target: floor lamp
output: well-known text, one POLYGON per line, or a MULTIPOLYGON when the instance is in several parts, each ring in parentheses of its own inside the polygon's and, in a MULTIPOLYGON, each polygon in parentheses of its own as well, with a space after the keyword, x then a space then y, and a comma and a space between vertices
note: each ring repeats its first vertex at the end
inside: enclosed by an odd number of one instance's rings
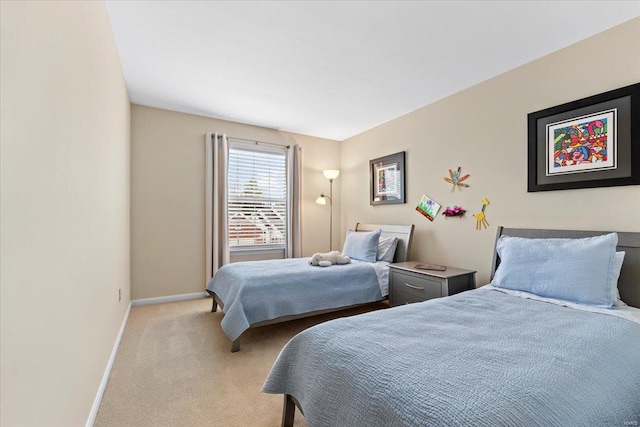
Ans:
POLYGON ((332 249, 332 215, 333 217, 332 208, 332 184, 334 179, 337 178, 340 172, 341 171, 331 169, 329 170, 324 170, 323 175, 329 180, 330 184, 330 193, 328 196, 323 193, 316 199, 316 203, 323 205, 327 205, 327 199, 329 200, 330 208, 330 252, 332 249))

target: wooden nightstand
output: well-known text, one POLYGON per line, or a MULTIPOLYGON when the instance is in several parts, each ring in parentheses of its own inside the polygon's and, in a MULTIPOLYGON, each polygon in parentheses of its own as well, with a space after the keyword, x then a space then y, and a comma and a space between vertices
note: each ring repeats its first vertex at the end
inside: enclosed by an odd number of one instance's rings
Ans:
POLYGON ((475 271, 449 267, 445 271, 427 270, 422 270, 414 268, 420 261, 410 261, 408 262, 389 264, 389 297, 391 306, 395 306, 410 303, 419 302, 434 298, 443 297, 476 288, 475 271))

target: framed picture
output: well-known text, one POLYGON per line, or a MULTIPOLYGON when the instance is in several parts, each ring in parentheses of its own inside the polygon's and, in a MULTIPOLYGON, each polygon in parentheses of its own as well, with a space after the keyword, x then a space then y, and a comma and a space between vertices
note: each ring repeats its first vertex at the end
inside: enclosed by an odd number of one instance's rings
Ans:
POLYGON ((370 160, 370 205, 395 204, 405 203, 405 151, 376 159, 370 160))
POLYGON ((640 185, 640 83, 600 94, 528 114, 528 192, 628 185, 640 185))
POLYGON ((423 195, 416 208, 416 212, 417 211, 431 221, 434 221, 441 207, 441 205, 434 200, 430 198, 426 195, 423 195))

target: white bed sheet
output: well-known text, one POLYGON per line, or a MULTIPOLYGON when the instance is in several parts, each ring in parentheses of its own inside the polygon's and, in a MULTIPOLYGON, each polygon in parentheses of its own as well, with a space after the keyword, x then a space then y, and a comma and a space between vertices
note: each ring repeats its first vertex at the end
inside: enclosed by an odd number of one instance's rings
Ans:
POLYGON ((382 297, 388 296, 389 292, 389 263, 384 261, 371 262, 367 262, 356 260, 351 261, 355 263, 365 264, 371 266, 374 270, 376 274, 382 297))
POLYGON ((523 298, 535 300, 554 304, 584 311, 603 314, 623 318, 631 321, 640 324, 640 309, 626 305, 622 300, 619 300, 619 305, 613 307, 609 309, 601 308, 550 298, 542 297, 531 293, 500 288, 499 288, 489 284, 478 289, 493 290, 507 294, 523 298))

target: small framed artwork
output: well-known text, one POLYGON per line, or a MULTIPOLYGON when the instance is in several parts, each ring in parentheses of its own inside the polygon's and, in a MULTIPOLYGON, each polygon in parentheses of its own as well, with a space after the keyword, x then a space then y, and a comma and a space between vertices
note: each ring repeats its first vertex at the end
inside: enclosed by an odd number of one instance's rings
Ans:
POLYGON ((397 153, 376 159, 370 160, 370 205, 397 204, 405 203, 405 151, 397 153))
POLYGON ((416 212, 417 211, 431 221, 434 221, 441 207, 441 205, 434 200, 430 198, 426 195, 423 195, 416 208, 416 212))
POLYGON ((640 185, 640 83, 618 89, 528 114, 528 192, 628 185, 640 185))

